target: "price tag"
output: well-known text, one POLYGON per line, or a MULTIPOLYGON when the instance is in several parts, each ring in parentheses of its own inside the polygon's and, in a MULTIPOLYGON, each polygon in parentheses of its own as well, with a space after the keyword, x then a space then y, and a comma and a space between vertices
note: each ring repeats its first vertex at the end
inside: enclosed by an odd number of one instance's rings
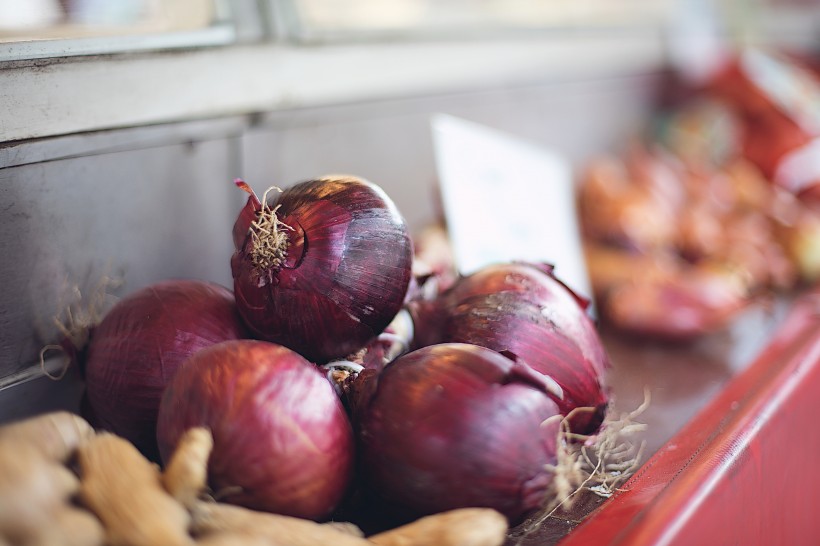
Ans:
POLYGON ((485 126, 440 113, 432 119, 433 142, 444 212, 459 272, 469 274, 486 265, 517 260, 545 262, 555 265, 555 275, 581 295, 592 299, 577 220, 574 185, 569 162, 557 154, 520 139, 485 126))

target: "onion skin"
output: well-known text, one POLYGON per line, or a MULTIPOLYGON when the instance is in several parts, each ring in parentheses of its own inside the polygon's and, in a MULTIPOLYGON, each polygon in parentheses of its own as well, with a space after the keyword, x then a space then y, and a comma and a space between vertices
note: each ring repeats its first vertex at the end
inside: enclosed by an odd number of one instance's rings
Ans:
POLYGON ((417 516, 463 507, 487 507, 497 509, 514 522, 540 507, 546 498, 552 475, 545 465, 555 464, 557 420, 543 421, 559 414, 557 406, 547 393, 545 377, 523 364, 514 362, 491 350, 468 344, 440 344, 419 349, 396 359, 379 374, 362 375, 359 379, 371 381, 357 407, 357 428, 361 452, 362 472, 367 489, 389 503, 417 516))
POLYGON ((207 427, 213 435, 214 446, 208 464, 209 485, 224 501, 254 509, 317 520, 325 518, 335 509, 347 491, 352 479, 355 448, 351 424, 335 391, 317 367, 293 351, 275 344, 257 340, 239 340, 221 343, 198 353, 183 365, 167 389, 160 407, 157 436, 163 460, 167 462, 184 432, 193 427, 207 427))
POLYGON ((248 337, 248 333, 238 313, 231 290, 216 284, 197 280, 167 280, 142 289, 119 301, 93 329, 83 362, 86 387, 87 406, 84 413, 92 416, 95 425, 130 440, 148 459, 159 461, 156 439, 156 421, 162 393, 182 362, 201 349, 223 341, 248 337))
POLYGON ((538 371, 553 378, 564 390, 564 399, 556 398, 556 402, 564 416, 580 406, 592 410, 574 413, 570 423, 574 431, 584 434, 594 433, 604 419, 608 398, 605 377, 611 364, 593 323, 585 311, 588 301, 576 294, 553 275, 551 266, 544 264, 506 263, 487 266, 469 276, 460 278, 432 307, 430 303, 419 304, 413 312, 415 320, 424 320, 428 326, 416 328, 420 339, 426 343, 456 342, 480 345, 524 362, 538 371))
POLYGON ((251 222, 262 206, 253 193, 234 226, 235 253, 231 261, 237 303, 244 319, 257 338, 287 346, 314 362, 322 363, 354 353, 383 331, 402 306, 411 278, 412 244, 404 219, 388 196, 375 184, 356 177, 338 176, 306 181, 284 190, 269 207, 279 207, 275 214, 287 227, 287 255, 283 265, 261 269, 253 262, 254 241, 251 235, 251 222))

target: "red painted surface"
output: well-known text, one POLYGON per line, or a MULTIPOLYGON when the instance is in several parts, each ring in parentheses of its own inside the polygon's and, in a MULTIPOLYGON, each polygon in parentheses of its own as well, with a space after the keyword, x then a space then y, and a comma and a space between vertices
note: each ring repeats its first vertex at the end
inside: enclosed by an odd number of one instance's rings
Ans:
POLYGON ((709 405, 668 442, 625 484, 624 490, 606 502, 561 542, 561 546, 600 545, 789 545, 820 545, 820 518, 816 500, 820 479, 820 298, 820 290, 799 298, 790 314, 769 345, 743 373, 734 378, 709 405))

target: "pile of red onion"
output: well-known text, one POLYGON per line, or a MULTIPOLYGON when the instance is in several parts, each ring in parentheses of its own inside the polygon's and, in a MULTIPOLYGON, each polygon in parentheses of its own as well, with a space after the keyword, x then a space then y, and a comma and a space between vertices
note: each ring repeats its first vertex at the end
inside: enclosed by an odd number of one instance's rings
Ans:
POLYGON ((156 423, 160 400, 166 386, 182 363, 200 350, 219 342, 247 337, 247 331, 237 311, 232 293, 226 288, 210 282, 195 280, 167 280, 144 288, 119 301, 92 330, 81 364, 86 384, 87 411, 91 413, 96 425, 128 439, 150 459, 159 461, 156 439, 156 423))
POLYGON ((379 187, 364 179, 348 176, 330 176, 303 182, 286 189, 271 202, 261 202, 243 181, 236 183, 251 194, 234 227, 235 253, 231 262, 238 308, 255 337, 283 345, 318 363, 344 357, 360 349, 384 330, 403 305, 411 277, 412 245, 405 222, 395 205, 379 187))
POLYGON ((550 266, 520 263, 498 264, 448 282, 443 293, 430 293, 412 279, 413 248, 405 222, 390 198, 378 186, 354 176, 330 176, 302 182, 261 201, 242 180, 236 183, 251 195, 234 225, 233 290, 199 281, 170 281, 146 288, 121 301, 93 331, 85 363, 88 405, 100 425, 131 440, 153 460, 167 460, 184 431, 195 426, 209 427, 215 442, 209 465, 209 485, 218 498, 253 508, 318 520, 327 519, 357 485, 364 494, 416 516, 470 505, 496 508, 514 522, 547 503, 556 464, 560 428, 568 423, 574 433, 593 434, 600 426, 609 401, 604 381, 609 362, 583 300, 555 277, 550 266), (361 483, 352 483, 357 462, 361 483))

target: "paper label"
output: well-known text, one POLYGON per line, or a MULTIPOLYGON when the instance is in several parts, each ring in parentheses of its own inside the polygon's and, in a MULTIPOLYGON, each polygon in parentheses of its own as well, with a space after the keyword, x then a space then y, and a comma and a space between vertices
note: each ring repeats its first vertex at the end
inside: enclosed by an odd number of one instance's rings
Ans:
POLYGON ((555 265, 555 275, 582 296, 592 299, 577 220, 574 184, 569 162, 557 154, 528 142, 485 126, 440 113, 432 119, 433 141, 445 217, 459 272, 469 274, 489 264, 513 261, 547 262, 555 265))

